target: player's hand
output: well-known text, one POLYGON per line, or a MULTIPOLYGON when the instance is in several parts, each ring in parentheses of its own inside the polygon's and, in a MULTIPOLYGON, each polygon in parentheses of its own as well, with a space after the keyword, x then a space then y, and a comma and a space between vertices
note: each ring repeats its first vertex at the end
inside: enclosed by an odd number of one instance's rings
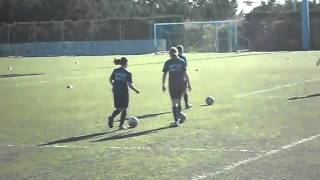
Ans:
POLYGON ((138 90, 134 91, 138 94, 141 92, 138 90))
POLYGON ((165 92, 166 91, 166 87, 164 86, 162 86, 162 91, 165 92))
POLYGON ((191 86, 188 86, 188 90, 191 91, 192 91, 192 90, 191 86))

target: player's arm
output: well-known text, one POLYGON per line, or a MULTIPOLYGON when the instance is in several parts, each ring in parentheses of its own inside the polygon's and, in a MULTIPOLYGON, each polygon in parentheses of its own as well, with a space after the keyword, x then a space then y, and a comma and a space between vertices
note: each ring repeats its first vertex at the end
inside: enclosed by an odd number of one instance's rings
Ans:
POLYGON ((112 86, 113 86, 114 82, 114 71, 113 71, 109 78, 109 81, 112 86))
POLYGON ((139 91, 132 83, 128 83, 128 87, 134 91, 138 94, 140 93, 140 89, 139 91))
POLYGON ((167 72, 163 72, 162 81, 162 91, 165 92, 166 91, 165 82, 166 80, 167 72))
POLYGON ((130 72, 127 77, 128 79, 127 80, 127 84, 129 88, 138 94, 139 92, 140 94, 140 90, 138 90, 133 84, 132 78, 132 74, 130 72))
POLYGON ((185 72, 185 76, 187 81, 187 85, 190 92, 192 90, 191 85, 188 74, 186 73, 188 72, 185 72))
POLYGON ((109 81, 112 86, 114 82, 112 78, 110 76, 109 81))

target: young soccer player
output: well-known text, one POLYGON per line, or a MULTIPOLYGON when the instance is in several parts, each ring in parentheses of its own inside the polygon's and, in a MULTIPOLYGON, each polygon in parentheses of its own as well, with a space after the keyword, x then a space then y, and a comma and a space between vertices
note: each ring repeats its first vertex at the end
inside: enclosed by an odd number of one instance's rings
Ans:
MULTIPOLYGON (((185 109, 188 109, 192 107, 192 104, 189 103, 188 90, 190 91, 192 90, 191 85, 189 79, 190 78, 186 78, 189 80, 185 81, 185 89, 183 93, 183 96, 185 104, 185 109)), ((178 45, 177 47, 178 51, 178 57, 184 61, 187 67, 187 59, 184 53, 184 47, 182 45, 178 45)), ((189 77, 188 74, 187 75, 186 73, 187 77, 189 77)))
POLYGON ((132 74, 127 70, 128 62, 127 58, 123 57, 120 59, 115 59, 114 62, 116 65, 120 65, 120 67, 113 70, 113 71, 109 79, 110 84, 111 82, 114 101, 114 105, 115 109, 111 116, 108 117, 108 124, 109 128, 113 128, 113 121, 116 116, 121 112, 121 116, 119 128, 121 130, 127 129, 125 125, 124 126, 124 122, 126 118, 127 110, 129 102, 129 96, 128 87, 134 91, 137 93, 137 94, 141 92, 136 88, 134 86, 132 80, 132 74))
POLYGON ((178 52, 177 48, 173 47, 171 47, 169 51, 170 59, 166 61, 163 68, 162 87, 163 93, 164 91, 165 93, 166 89, 165 83, 167 74, 169 71, 169 91, 172 103, 172 111, 174 119, 174 123, 171 125, 174 127, 178 127, 180 122, 181 102, 181 98, 185 88, 185 81, 187 80, 186 71, 186 65, 184 61, 178 58, 178 52))

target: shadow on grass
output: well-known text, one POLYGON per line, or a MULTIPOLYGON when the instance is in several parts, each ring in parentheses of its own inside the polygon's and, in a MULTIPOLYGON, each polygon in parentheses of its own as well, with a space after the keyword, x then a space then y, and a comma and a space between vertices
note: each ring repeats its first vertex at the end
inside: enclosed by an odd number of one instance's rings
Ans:
POLYGON ((138 119, 143 119, 150 118, 162 115, 171 113, 169 110, 168 112, 154 113, 147 114, 143 115, 137 116, 138 119))
POLYGON ((201 105, 201 107, 213 106, 211 105, 210 105, 205 104, 201 105))
POLYGON ((118 131, 120 130, 113 130, 113 131, 97 133, 85 135, 71 137, 57 140, 43 144, 36 145, 39 146, 45 146, 50 145, 63 143, 67 143, 79 141, 84 140, 95 137, 108 134, 118 131))
MULTIPOLYGON (((155 117, 166 114, 173 113, 169 111, 167 112, 155 113, 151 113, 138 116, 136 116, 137 118, 141 120, 142 119, 152 118, 155 117)), ((121 120, 116 120, 113 122, 117 122, 121 120)), ((129 118, 126 118, 127 121, 129 118)))
POLYGON ((157 133, 159 131, 167 129, 172 128, 171 126, 167 126, 159 128, 143 131, 127 134, 120 134, 105 138, 99 140, 93 141, 91 142, 100 142, 113 140, 117 140, 129 138, 134 137, 146 135, 153 133, 157 133))
POLYGON ((318 97, 320 96, 320 93, 316 94, 314 94, 306 96, 296 97, 289 98, 288 101, 298 100, 301 99, 305 99, 309 98, 318 97))
POLYGON ((12 74, 0 75, 0 78, 13 78, 20 77, 31 76, 35 76, 44 75, 44 73, 35 73, 31 74, 12 74))

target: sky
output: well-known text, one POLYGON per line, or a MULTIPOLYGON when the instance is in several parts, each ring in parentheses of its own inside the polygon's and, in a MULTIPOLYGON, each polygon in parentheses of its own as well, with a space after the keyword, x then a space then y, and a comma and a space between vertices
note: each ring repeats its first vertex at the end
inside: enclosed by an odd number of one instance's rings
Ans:
MULTIPOLYGON (((254 8, 260 5, 262 1, 268 2, 268 0, 237 0, 238 2, 238 14, 242 9, 244 13, 248 13, 249 12, 254 8), (255 2, 250 6, 249 6, 245 3, 244 2, 246 1, 250 1, 255 2)), ((276 2, 280 3, 284 3, 286 1, 284 0, 276 0, 276 2)), ((297 0, 300 1, 302 0, 297 0)))
MULTIPOLYGON (((238 12, 236 13, 239 13, 242 9, 244 13, 248 13, 249 12, 254 8, 260 5, 262 1, 267 2, 269 1, 267 0, 237 0, 238 4, 238 12), (250 1, 255 2, 250 6, 249 6, 245 3, 244 2, 246 1, 250 1)), ((276 2, 281 4, 285 3, 285 0, 276 0, 276 2)), ((320 0, 315 1, 318 3, 320 3, 320 0)), ((296 1, 300 2, 303 0, 298 0, 296 1)), ((311 1, 313 0, 308 0, 311 1)))

